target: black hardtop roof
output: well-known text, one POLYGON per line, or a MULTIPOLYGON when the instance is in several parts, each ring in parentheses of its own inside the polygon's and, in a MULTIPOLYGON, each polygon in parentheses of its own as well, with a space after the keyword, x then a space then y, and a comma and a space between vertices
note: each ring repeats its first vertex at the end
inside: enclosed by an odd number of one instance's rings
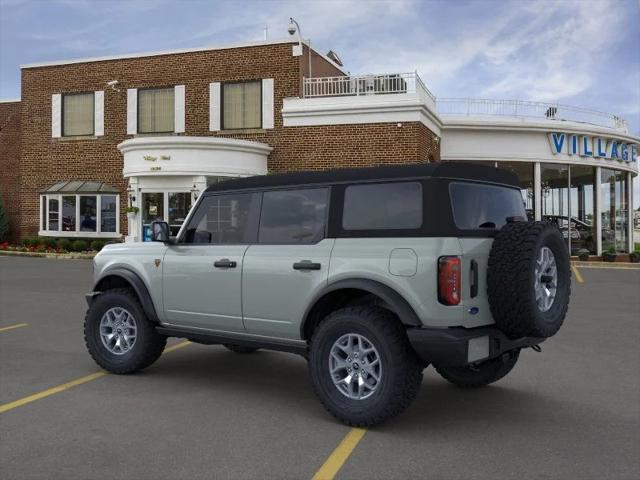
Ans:
POLYGON ((288 173, 256 176, 226 180, 209 186, 205 192, 214 192, 247 189, 271 188, 275 187, 367 181, 430 177, 437 178, 449 178, 510 185, 515 187, 519 186, 517 175, 509 171, 484 165, 480 165, 469 162, 437 162, 439 163, 401 165, 358 168, 344 168, 321 171, 301 171, 288 173))

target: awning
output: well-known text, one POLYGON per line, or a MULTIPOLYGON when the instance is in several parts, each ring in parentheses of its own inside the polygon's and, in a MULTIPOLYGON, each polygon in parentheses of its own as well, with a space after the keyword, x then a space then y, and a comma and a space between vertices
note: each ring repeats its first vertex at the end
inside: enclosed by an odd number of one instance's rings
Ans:
POLYGON ((112 193, 116 194, 121 192, 119 189, 103 182, 91 181, 72 180, 70 181, 66 181, 58 182, 40 191, 44 194, 49 193, 56 193, 63 194, 67 193, 71 194, 102 193, 112 193))

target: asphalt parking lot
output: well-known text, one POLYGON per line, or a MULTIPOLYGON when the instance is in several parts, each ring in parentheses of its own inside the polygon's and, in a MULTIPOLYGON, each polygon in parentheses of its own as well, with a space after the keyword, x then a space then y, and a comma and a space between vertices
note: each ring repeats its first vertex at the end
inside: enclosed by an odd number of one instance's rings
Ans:
POLYGON ((335 422, 324 410, 313 394, 303 358, 271 351, 239 356, 219 346, 203 346, 172 340, 173 349, 141 374, 130 376, 102 375, 85 350, 82 329, 85 304, 82 294, 91 288, 91 261, 0 257, 0 478, 157 479, 206 478, 307 479, 339 470, 336 479, 531 479, 640 479, 640 270, 579 269, 582 284, 574 280, 568 320, 558 335, 543 344, 541 353, 525 350, 513 372, 495 385, 476 391, 460 390, 440 378, 431 368, 427 370, 419 399, 402 416, 377 428, 361 433, 335 422), (51 389, 79 379, 78 385, 51 389))

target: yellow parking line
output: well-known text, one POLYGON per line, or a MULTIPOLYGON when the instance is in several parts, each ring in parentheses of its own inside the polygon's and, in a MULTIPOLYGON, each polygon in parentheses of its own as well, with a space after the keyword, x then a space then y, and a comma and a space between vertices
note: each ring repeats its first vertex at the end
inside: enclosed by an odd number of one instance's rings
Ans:
POLYGON ((187 346, 192 343, 189 341, 186 341, 179 343, 169 347, 165 348, 164 353, 169 353, 171 352, 187 346))
MULTIPOLYGON (((97 379, 109 374, 103 371, 99 371, 83 377, 74 380, 31 395, 12 402, 0 405, 0 414, 30 403, 64 391, 71 388, 97 379)), ((185 341, 165 349, 164 353, 168 353, 184 347, 190 344, 192 342, 185 341)))
POLYGON ((315 474, 311 480, 332 480, 341 468, 365 434, 367 429, 357 428, 352 428, 315 474))
POLYGON ((578 282, 579 283, 584 283, 584 281, 576 266, 575 265, 571 265, 572 270, 576 279, 578 282))
POLYGON ((6 331, 22 327, 28 326, 28 324, 26 323, 18 323, 20 324, 16 324, 0 328, 0 332, 6 331))

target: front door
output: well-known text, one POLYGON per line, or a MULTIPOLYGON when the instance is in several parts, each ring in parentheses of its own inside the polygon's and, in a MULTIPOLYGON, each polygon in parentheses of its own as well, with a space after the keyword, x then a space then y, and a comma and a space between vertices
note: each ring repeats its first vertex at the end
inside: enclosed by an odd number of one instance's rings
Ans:
POLYGON ((150 228, 153 221, 164 221, 169 224, 171 236, 176 236, 191 207, 192 198, 190 192, 142 192, 142 241, 151 241, 151 232, 150 228))
POLYGON ((301 189, 265 192, 263 196, 258 243, 249 247, 245 254, 242 279, 244 324, 248 333, 272 337, 300 339, 300 323, 303 315, 312 298, 327 284, 330 257, 335 240, 325 238, 328 197, 328 188, 301 189))
POLYGON ((255 194, 222 194, 218 195, 207 195, 199 204, 183 234, 167 251, 164 258, 163 281, 164 310, 166 321, 174 325, 193 327, 220 331, 243 332, 241 284, 244 255, 250 243, 255 242, 259 209, 259 196, 255 194))

